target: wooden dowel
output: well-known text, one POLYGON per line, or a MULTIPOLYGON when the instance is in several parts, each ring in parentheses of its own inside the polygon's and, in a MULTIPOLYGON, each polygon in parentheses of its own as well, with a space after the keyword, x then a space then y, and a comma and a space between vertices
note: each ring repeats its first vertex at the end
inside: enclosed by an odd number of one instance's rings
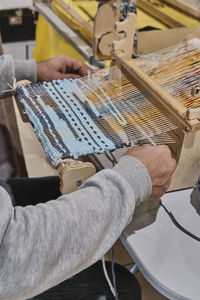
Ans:
POLYGON ((157 8, 153 5, 147 1, 143 0, 137 0, 137 6, 148 13, 152 15, 156 18, 164 23, 170 27, 174 28, 181 27, 185 27, 183 23, 180 22, 182 21, 178 21, 173 18, 157 8))
POLYGON ((200 19, 200 11, 199 11, 196 9, 188 5, 186 5, 186 4, 176 0, 161 0, 164 2, 180 10, 181 11, 194 17, 200 19))
POLYGON ((67 4, 65 3, 61 0, 54 0, 52 1, 61 7, 73 18, 87 30, 90 36, 91 41, 92 40, 93 34, 93 26, 86 20, 81 16, 72 8, 71 8, 70 4, 67 4))

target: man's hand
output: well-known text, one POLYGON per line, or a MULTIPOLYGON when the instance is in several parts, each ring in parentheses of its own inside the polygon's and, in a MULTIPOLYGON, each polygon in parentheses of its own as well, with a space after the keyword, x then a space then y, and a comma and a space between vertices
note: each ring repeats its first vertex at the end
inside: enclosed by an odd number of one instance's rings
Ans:
POLYGON ((172 158, 170 150, 167 146, 162 145, 156 146, 144 145, 146 146, 133 147, 127 151, 124 155, 129 155, 134 157, 138 159, 145 167, 149 173, 152 183, 152 193, 150 198, 160 198, 167 190, 170 184, 172 175, 175 170, 176 166, 176 161, 172 158))
POLYGON ((69 57, 65 55, 60 55, 53 58, 37 63, 37 80, 40 81, 50 81, 60 79, 76 78, 83 77, 87 75, 87 70, 83 63, 73 58, 69 57))

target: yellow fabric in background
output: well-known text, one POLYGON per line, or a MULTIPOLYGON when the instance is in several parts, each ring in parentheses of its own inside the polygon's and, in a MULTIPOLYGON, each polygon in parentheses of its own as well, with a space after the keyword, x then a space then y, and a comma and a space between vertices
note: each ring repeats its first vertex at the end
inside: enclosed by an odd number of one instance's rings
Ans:
MULTIPOLYGON (((33 58, 34 58, 38 61, 44 60, 60 54, 65 54, 72 57, 80 60, 85 61, 83 57, 55 30, 52 25, 50 25, 40 14, 38 21, 36 31, 36 44, 32 54, 33 58)), ((76 1, 63 0, 63 2, 70 5, 79 15, 92 24, 96 13, 98 4, 97 1, 76 1)), ((52 1, 52 10, 71 28, 76 31, 80 32, 91 45, 92 43, 92 36, 88 34, 88 31, 74 19, 65 11, 58 5, 52 1)))
POLYGON ((32 57, 36 59, 37 62, 48 59, 61 54, 65 54, 72 57, 84 62, 85 61, 83 57, 61 36, 40 14, 39 17, 36 30, 36 40, 35 47, 32 53, 32 57))
POLYGON ((165 24, 158 20, 154 18, 153 17, 142 10, 138 8, 137 9, 137 20, 136 29, 138 29, 143 28, 148 26, 160 29, 168 29, 168 28, 165 24))
POLYGON ((156 9, 162 12, 171 17, 175 20, 179 21, 186 27, 191 27, 200 26, 200 21, 197 19, 178 10, 166 4, 162 5, 164 6, 156 6, 156 9))
MULTIPOLYGON (((77 1, 62 0, 63 3, 70 5, 70 7, 80 15, 85 21, 91 23, 89 24, 93 25, 93 21, 98 7, 98 5, 97 1, 77 1)), ((92 44, 92 36, 83 25, 80 24, 73 18, 61 7, 56 3, 53 0, 51 5, 52 9, 56 14, 62 20, 72 29, 78 32, 83 36, 84 36, 87 41, 91 44, 92 44)))
MULTIPOLYGON (((44 60, 55 56, 61 54, 65 54, 69 56, 73 57, 79 60, 84 61, 84 59, 46 20, 41 16, 39 16, 36 32, 36 43, 35 48, 33 51, 32 56, 38 61, 44 60)), ((86 22, 90 22, 92 25, 96 13, 98 4, 97 1, 69 0, 63 0, 63 2, 70 5, 86 22)), ((63 9, 58 5, 52 1, 52 9, 69 27, 78 32, 80 32, 89 43, 92 44, 92 39, 91 34, 87 31, 85 27, 81 25, 75 20, 63 9)), ((154 18, 142 10, 137 8, 137 29, 139 29, 148 26, 154 27, 160 29, 165 29, 168 27, 160 21, 154 18)), ((200 25, 199 21, 189 16, 187 16, 182 13, 177 11, 171 7, 169 8, 165 6, 165 13, 169 13, 171 17, 175 19, 180 20, 187 26, 196 26, 200 25)))

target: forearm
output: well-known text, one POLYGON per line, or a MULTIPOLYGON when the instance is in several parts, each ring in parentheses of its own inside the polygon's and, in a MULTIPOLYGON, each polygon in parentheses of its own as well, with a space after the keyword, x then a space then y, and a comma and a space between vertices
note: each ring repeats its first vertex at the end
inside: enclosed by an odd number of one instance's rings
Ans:
POLYGON ((34 82, 37 81, 36 67, 36 63, 34 59, 26 60, 13 60, 12 56, 10 55, 4 55, 0 56, 0 98, 8 96, 12 95, 11 94, 11 88, 16 80, 17 81, 24 79, 27 79, 34 82), (10 90, 10 92, 4 92, 8 90, 10 90))
POLYGON ((69 195, 62 196, 57 200, 35 206, 28 206, 24 208, 18 207, 14 209, 11 205, 1 210, 5 212, 4 221, 0 228, 6 228, 2 233, 2 240, 0 252, 0 298, 5 299, 23 299, 28 298, 43 291, 72 276, 95 262, 108 251, 119 236, 132 216, 136 202, 146 200, 151 192, 150 180, 145 170, 138 174, 138 170, 141 170, 141 166, 135 161, 129 159, 129 164, 133 174, 129 170, 129 174, 123 169, 128 163, 123 161, 115 170, 107 170, 100 172, 87 181, 85 185, 78 191, 69 195), (145 188, 139 185, 139 179, 143 178, 143 182, 146 186, 145 188), (134 185, 135 180, 136 186, 131 186, 131 181, 134 185))
POLYGON ((15 76, 15 71, 14 62, 11 56, 9 55, 4 55, 0 56, 0 96, 1 98, 8 95, 9 94, 4 91, 8 90, 11 90, 11 86, 13 85, 15 76))
POLYGON ((15 58, 14 62, 15 70, 15 75, 16 81, 18 81, 26 79, 31 81, 32 82, 36 82, 37 80, 37 70, 36 63, 34 59, 24 60, 16 60, 15 58))

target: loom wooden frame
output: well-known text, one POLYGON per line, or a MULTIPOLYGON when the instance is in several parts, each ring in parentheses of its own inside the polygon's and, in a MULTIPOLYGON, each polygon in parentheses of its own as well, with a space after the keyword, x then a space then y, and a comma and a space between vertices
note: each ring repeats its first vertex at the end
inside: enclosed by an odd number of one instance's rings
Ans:
MULTIPOLYGON (((124 30, 126 37, 129 36, 129 42, 124 43, 124 39, 120 39, 113 44, 115 50, 112 54, 122 70, 126 71, 134 84, 135 82, 140 89, 147 89, 149 93, 159 101, 165 107, 163 108, 173 113, 176 118, 183 124, 184 129, 181 134, 180 146, 181 150, 179 153, 179 164, 177 170, 174 175, 174 179, 172 185, 172 189, 184 188, 193 185, 199 172, 199 167, 192 171, 192 164, 194 160, 199 152, 200 136, 200 122, 197 117, 193 120, 187 120, 188 114, 187 110, 178 104, 174 104, 174 99, 168 94, 150 78, 139 69, 135 65, 131 60, 131 54, 132 49, 130 48, 130 32, 128 32, 128 26, 122 28, 123 24, 120 24, 120 30, 124 30), (129 48, 128 51, 124 51, 123 47, 129 48), (183 169, 187 170, 183 176, 183 169), (144 82, 142 86, 140 82, 144 82), (184 162, 186 157, 186 163, 184 162), (120 49, 120 44, 121 46, 121 52, 120 49)), ((101 39, 102 32, 96 32, 98 26, 94 26, 94 37, 101 39)), ((117 26, 115 26, 116 20, 112 20, 111 27, 114 33, 117 26)), ((153 32, 152 35, 163 36, 163 32, 153 32)), ((105 23, 105 19, 101 19, 102 26, 106 31, 105 23)), ((179 29, 181 33, 181 37, 185 31, 185 27, 184 29, 179 29)), ((109 43, 113 41, 110 36, 107 42, 109 43)), ((110 0, 110 4, 117 1, 110 0)), ((98 47, 99 40, 95 41, 98 47)), ((99 51, 97 46, 94 51, 99 51)), ((115 11, 116 15, 116 8, 111 6, 115 11)), ((107 14, 101 13, 104 17, 107 14)), ((98 19, 98 13, 97 15, 95 21, 98 19)), ((133 28, 131 28, 131 32, 133 32, 133 28)), ((117 31, 115 35, 119 35, 117 31)), ((142 37, 142 32, 139 36, 142 37)), ((37 0, 36 2, 41 2, 37 0)))
POLYGON ((137 6, 146 12, 151 14, 154 17, 159 20, 160 20, 168 26, 172 28, 183 27, 185 27, 185 25, 181 23, 182 22, 176 20, 165 13, 161 11, 152 4, 147 1, 149 0, 137 0, 137 6))
POLYGON ((200 11, 195 10, 195 9, 188 5, 180 2, 181 1, 175 0, 162 0, 163 2, 168 4, 178 9, 183 12, 188 14, 198 19, 200 19, 200 11))

